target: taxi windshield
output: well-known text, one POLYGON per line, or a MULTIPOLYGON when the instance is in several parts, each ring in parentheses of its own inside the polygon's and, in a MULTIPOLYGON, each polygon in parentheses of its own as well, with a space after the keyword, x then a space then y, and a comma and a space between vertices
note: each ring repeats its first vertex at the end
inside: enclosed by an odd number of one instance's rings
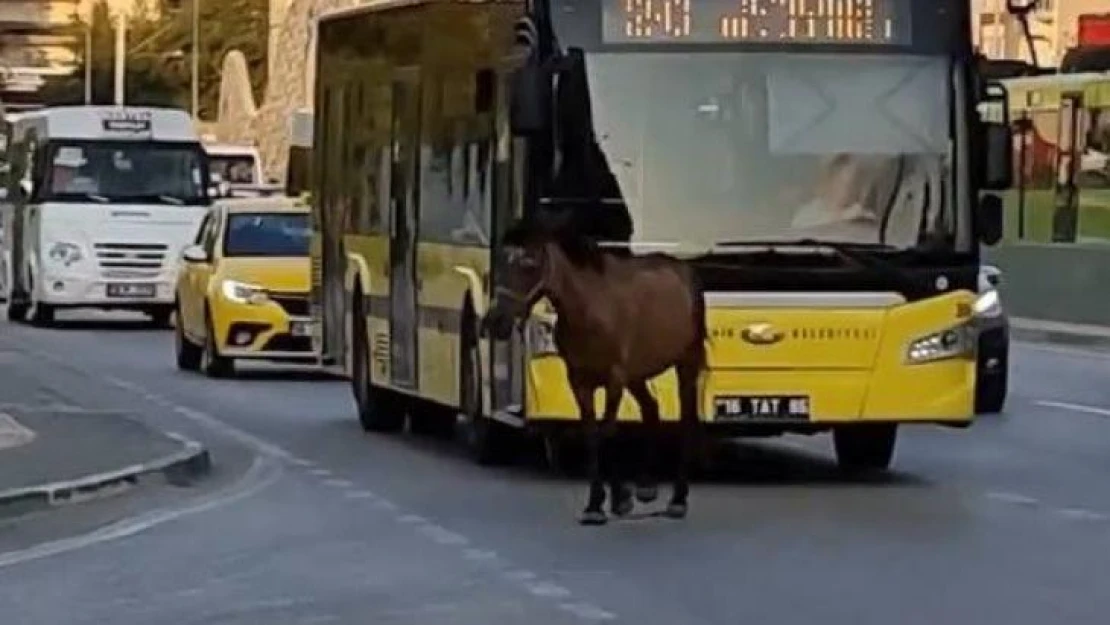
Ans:
POLYGON ((308 255, 311 232, 306 214, 286 213, 239 213, 230 215, 228 222, 224 253, 228 257, 299 257, 308 255))

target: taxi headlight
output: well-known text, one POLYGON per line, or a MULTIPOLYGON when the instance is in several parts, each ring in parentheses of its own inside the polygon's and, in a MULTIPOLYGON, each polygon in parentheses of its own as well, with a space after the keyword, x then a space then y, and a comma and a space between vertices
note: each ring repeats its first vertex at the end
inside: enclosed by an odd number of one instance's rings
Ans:
POLYGON ((973 306, 973 311, 975 316, 983 318, 991 318, 998 317, 1002 312, 1002 308, 998 290, 991 289, 984 292, 978 297, 973 306))
POLYGON ((973 329, 965 324, 921 337, 911 342, 907 350, 906 357, 909 364, 918 364, 968 356, 974 353, 975 345, 975 334, 973 329))
POLYGON ((69 242, 56 242, 50 248, 48 252, 48 257, 51 262, 68 267, 78 262, 83 259, 83 254, 80 246, 69 242))
POLYGON ((554 322, 542 319, 530 318, 526 325, 526 337, 528 353, 533 356, 548 355, 552 355, 557 354, 557 349, 554 338, 554 322))
POLYGON ((221 290, 224 297, 230 301, 238 303, 249 304, 261 304, 268 300, 265 291, 262 287, 232 280, 224 280, 221 285, 221 290))

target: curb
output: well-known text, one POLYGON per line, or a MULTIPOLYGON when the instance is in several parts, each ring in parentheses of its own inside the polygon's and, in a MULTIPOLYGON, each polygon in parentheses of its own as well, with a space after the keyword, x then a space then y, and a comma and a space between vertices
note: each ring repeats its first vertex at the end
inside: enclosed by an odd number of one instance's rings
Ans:
POLYGON ((1011 326, 1010 330, 1012 338, 1028 342, 1044 343, 1100 350, 1110 350, 1110 328, 1095 326, 1078 325, 1011 318, 1011 326))
POLYGON ((134 464, 118 469, 88 475, 73 479, 0 491, 0 513, 7 515, 14 508, 17 515, 86 501, 107 490, 119 491, 138 484, 142 477, 161 473, 170 484, 183 485, 210 472, 212 463, 210 453, 202 444, 176 433, 164 432, 164 434, 182 444, 181 450, 144 463, 134 464))

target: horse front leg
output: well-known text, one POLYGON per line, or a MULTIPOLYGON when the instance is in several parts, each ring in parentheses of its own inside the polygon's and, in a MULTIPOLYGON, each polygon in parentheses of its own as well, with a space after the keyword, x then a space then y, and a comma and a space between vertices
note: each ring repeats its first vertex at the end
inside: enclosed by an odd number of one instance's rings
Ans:
POLYGON ((636 483, 635 498, 642 503, 654 502, 658 496, 658 487, 653 475, 654 463, 657 457, 657 449, 661 427, 658 402, 652 394, 645 381, 629 384, 629 390, 640 408, 642 423, 638 430, 635 442, 636 455, 636 483))
POLYGON ((677 373, 680 401, 680 452, 672 496, 664 514, 670 518, 679 519, 684 518, 688 511, 689 478, 690 470, 698 450, 699 407, 698 396, 698 379, 701 367, 695 363, 688 363, 677 366, 677 373))
POLYGON ((574 397, 579 409, 586 446, 587 475, 589 480, 589 491, 587 504, 580 518, 580 523, 584 525, 604 525, 608 520, 603 508, 606 496, 600 468, 601 433, 599 429, 593 400, 596 386, 577 377, 572 377, 570 381, 574 397))
POLYGON ((606 388, 605 410, 602 419, 601 437, 603 470, 607 473, 610 490, 610 511, 616 516, 622 517, 631 513, 634 507, 631 490, 625 482, 626 459, 619 448, 620 444, 617 429, 617 418, 619 407, 623 394, 623 387, 616 383, 609 383, 606 388))

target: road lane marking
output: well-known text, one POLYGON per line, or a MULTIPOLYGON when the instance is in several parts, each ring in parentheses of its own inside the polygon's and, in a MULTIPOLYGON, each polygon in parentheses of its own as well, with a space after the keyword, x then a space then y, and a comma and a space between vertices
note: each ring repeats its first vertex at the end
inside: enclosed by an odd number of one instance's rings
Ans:
POLYGON ((1038 506, 1040 502, 1035 498, 1016 493, 998 491, 986 492, 986 497, 993 500, 1013 504, 1027 506, 1038 506))
POLYGON ((1070 519, 1088 521, 1105 521, 1110 520, 1110 516, 1091 510, 1079 508, 1065 508, 1057 511, 1060 516, 1070 519))
POLYGON ((345 498, 353 500, 375 500, 379 498, 375 493, 367 491, 354 490, 343 493, 345 498))
POLYGON ((338 478, 331 479, 323 480, 323 484, 327 486, 343 489, 349 488, 354 486, 354 483, 349 480, 338 478))
POLYGON ((23 563, 77 550, 135 535, 171 521, 228 506, 255 496, 277 482, 282 473, 279 465, 261 456, 256 456, 251 466, 240 480, 215 495, 203 498, 191 505, 174 508, 162 508, 108 525, 84 534, 48 542, 24 549, 0 554, 0 569, 23 563))
POLYGON ((1034 404, 1044 407, 1060 409, 1105 417, 1110 417, 1110 409, 1096 407, 1087 405, 1047 400, 1036 400, 1034 404))

